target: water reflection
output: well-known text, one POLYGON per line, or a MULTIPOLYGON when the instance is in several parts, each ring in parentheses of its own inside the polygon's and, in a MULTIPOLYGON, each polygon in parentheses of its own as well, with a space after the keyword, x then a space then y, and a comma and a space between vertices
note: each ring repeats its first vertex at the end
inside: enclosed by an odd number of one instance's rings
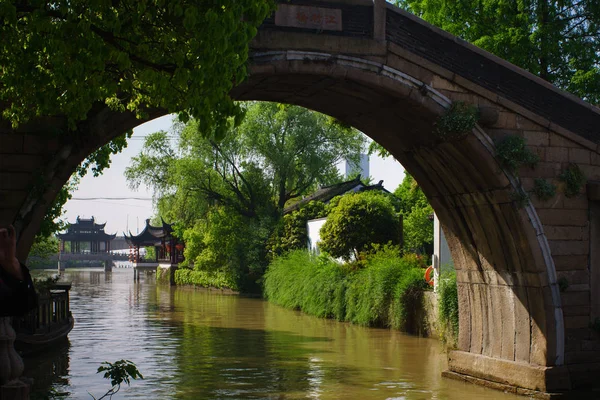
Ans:
POLYGON ((128 359, 137 364, 145 379, 125 388, 114 398, 175 399, 409 399, 518 399, 505 394, 440 378, 446 363, 437 341, 414 337, 383 329, 371 329, 311 317, 275 306, 261 300, 221 294, 213 291, 156 286, 152 275, 143 275, 141 281, 133 282, 132 270, 116 270, 111 273, 67 270, 68 278, 72 280, 71 307, 76 320, 75 327, 69 336, 71 345, 48 354, 41 360, 27 360, 28 374, 36 378, 36 389, 39 394, 51 385, 56 391, 69 393, 68 398, 79 399, 90 398, 86 391, 99 396, 107 391, 110 383, 95 372, 101 362, 128 359))

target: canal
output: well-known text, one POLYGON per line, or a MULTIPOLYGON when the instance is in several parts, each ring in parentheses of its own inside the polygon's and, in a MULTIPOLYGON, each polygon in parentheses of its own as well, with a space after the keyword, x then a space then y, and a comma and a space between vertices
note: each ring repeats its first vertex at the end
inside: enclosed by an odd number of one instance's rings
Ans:
POLYGON ((91 399, 89 392, 98 398, 109 389, 111 383, 96 372, 101 362, 127 359, 136 363, 144 378, 124 387, 114 398, 147 399, 411 399, 523 399, 507 394, 442 378, 440 373, 445 367, 445 358, 439 341, 410 336, 392 330, 367 328, 312 317, 274 305, 262 300, 205 290, 156 285, 153 275, 146 275, 138 282, 134 282, 132 269, 116 269, 108 273, 96 270, 67 270, 65 279, 72 282, 71 309, 76 321, 67 343, 39 356, 26 359, 26 375, 35 378, 34 398, 44 398, 50 388, 55 394, 54 398, 91 399))

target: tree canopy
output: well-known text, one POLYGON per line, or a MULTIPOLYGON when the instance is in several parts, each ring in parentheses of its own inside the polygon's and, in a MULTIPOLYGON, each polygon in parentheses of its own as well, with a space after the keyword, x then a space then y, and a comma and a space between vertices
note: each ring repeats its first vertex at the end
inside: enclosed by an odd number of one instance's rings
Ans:
POLYGON ((319 244, 320 249, 335 257, 340 257, 348 261, 352 256, 358 258, 359 253, 370 250, 372 244, 398 244, 399 238, 399 221, 390 198, 384 194, 373 191, 365 191, 367 192, 347 194, 340 197, 338 202, 330 210, 327 220, 321 229, 321 240, 319 244))
POLYGON ((600 3, 596 0, 400 0, 396 3, 429 22, 533 73, 565 90, 569 91, 594 104, 600 103, 600 54, 597 50, 600 37, 600 3))
POLYGON ((433 243, 433 223, 430 217, 433 213, 433 210, 422 190, 412 176, 407 172, 405 172, 405 177, 393 194, 399 199, 400 212, 403 216, 403 227, 404 231, 403 238, 404 240, 403 247, 405 251, 427 253, 427 247, 433 243))
POLYGON ((186 242, 185 256, 199 270, 226 274, 228 281, 237 281, 241 289, 251 284, 247 277, 259 278, 267 262, 268 242, 283 213, 283 209, 288 201, 308 194, 320 184, 331 184, 339 179, 335 163, 346 157, 355 158, 363 150, 365 139, 360 132, 341 125, 329 117, 303 108, 272 103, 249 103, 243 106, 247 116, 239 126, 229 125, 230 132, 220 141, 213 140, 213 135, 204 133, 198 121, 193 120, 180 129, 177 141, 170 139, 166 132, 156 132, 147 138, 142 152, 133 159, 125 174, 133 187, 144 184, 154 189, 160 214, 169 221, 177 221, 177 232, 186 242))
POLYGON ((240 1, 199 2, 187 0, 159 1, 140 0, 133 2, 97 0, 58 0, 53 2, 39 1, 0 1, 0 88, 0 101, 3 105, 2 116, 15 126, 35 117, 47 115, 65 115, 73 130, 78 121, 84 120, 95 102, 102 102, 117 110, 129 110, 144 116, 148 108, 160 108, 177 113, 184 119, 191 115, 204 127, 216 125, 210 132, 220 137, 225 133, 227 118, 234 117, 238 123, 243 112, 227 95, 233 85, 244 80, 249 41, 256 34, 258 26, 274 7, 273 1, 244 0, 240 1))

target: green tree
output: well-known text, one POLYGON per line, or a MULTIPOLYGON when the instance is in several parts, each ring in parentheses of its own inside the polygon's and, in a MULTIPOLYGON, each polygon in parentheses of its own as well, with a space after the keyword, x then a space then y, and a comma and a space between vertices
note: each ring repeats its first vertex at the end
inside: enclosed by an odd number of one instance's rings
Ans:
POLYGON ((375 244, 397 244, 399 239, 399 221, 390 198, 383 194, 371 191, 349 194, 340 197, 338 204, 330 210, 327 220, 321 229, 321 241, 319 245, 320 249, 335 257, 340 257, 348 261, 353 255, 357 260, 359 253, 367 251, 375 244))
POLYGON ((292 250, 303 249, 307 249, 308 243, 308 239, 307 224, 308 220, 325 217, 327 214, 327 205, 319 201, 312 201, 299 209, 283 216, 282 220, 275 229, 269 240, 269 251, 271 257, 279 256, 292 250))
POLYGON ((187 0, 159 1, 140 0, 134 3, 96 0, 58 0, 53 2, 3 1, 0 5, 0 37, 0 60, 1 82, 0 101, 4 105, 2 115, 15 126, 36 116, 61 115, 68 117, 71 128, 75 129, 78 121, 84 120, 94 104, 104 103, 117 110, 129 110, 144 116, 148 108, 162 108, 186 118, 191 115, 201 121, 202 126, 217 126, 213 131, 218 137, 225 133, 227 118, 235 116, 238 121, 243 114, 227 95, 233 85, 244 80, 249 41, 256 33, 261 21, 273 10, 274 2, 250 0, 241 1, 201 2, 187 0))
MULTIPOLYGON (((0 1, 0 92, 1 116, 15 127, 30 120, 51 115, 65 118, 68 123, 68 131, 47 130, 49 135, 69 135, 75 143, 91 111, 109 107, 114 110, 134 112, 138 117, 146 117, 149 110, 160 108, 178 115, 184 121, 193 115, 204 128, 202 132, 211 132, 219 139, 226 131, 229 117, 239 124, 244 112, 228 97, 231 88, 245 79, 248 45, 263 20, 274 8, 274 1, 246 0, 242 1, 200 2, 187 0, 159 1, 140 0, 133 3, 97 0, 17 1, 0 1)), ((40 233, 44 237, 65 227, 60 220, 62 207, 70 197, 71 182, 59 194, 50 206, 40 233)), ((101 148, 88 157, 77 173, 80 178, 89 165, 95 174, 108 166, 110 154, 120 151, 124 142, 119 138, 101 148)), ((43 190, 47 182, 39 182, 35 190, 43 190)))
POLYGON ((426 246, 433 243, 433 223, 430 217, 433 213, 433 209, 419 186, 411 175, 405 172, 405 177, 393 194, 399 199, 399 205, 400 211, 403 216, 403 247, 405 251, 414 252, 414 251, 425 252, 426 246))
POLYGON ((529 71, 554 84, 577 95, 590 102, 596 104, 600 103, 600 54, 597 50, 600 37, 600 2, 593 0, 520 0, 516 1, 498 0, 401 0, 396 3, 431 23, 529 71))
POLYGON ((58 238, 52 235, 46 237, 38 235, 35 240, 28 256, 27 265, 31 268, 36 268, 52 266, 52 262, 56 263, 56 259, 52 260, 52 257, 58 255, 59 249, 59 242, 58 238))
POLYGON ((400 211, 405 217, 409 215, 415 207, 422 208, 428 207, 429 203, 425 195, 413 177, 409 173, 405 171, 405 176, 402 182, 394 192, 394 194, 400 201, 400 211))
POLYGON ((423 253, 427 252, 427 246, 433 244, 433 222, 431 218, 433 214, 433 209, 429 204, 424 207, 414 207, 410 213, 405 217, 403 219, 403 227, 404 231, 403 236, 404 241, 403 245, 404 251, 423 253))
POLYGON ((238 283, 250 276, 259 278, 267 261, 267 241, 282 215, 285 202, 306 194, 318 185, 327 183, 338 177, 335 165, 340 158, 360 153, 364 142, 363 136, 358 131, 341 126, 328 117, 302 108, 271 103, 252 103, 245 106, 247 116, 240 126, 229 125, 231 132, 220 141, 202 132, 201 125, 194 119, 180 130, 178 144, 172 143, 164 131, 150 135, 141 153, 133 159, 125 174, 133 188, 143 183, 153 188, 161 215, 166 219, 177 222, 176 233, 187 241, 185 257, 194 263, 196 268, 209 271, 225 272, 238 283))

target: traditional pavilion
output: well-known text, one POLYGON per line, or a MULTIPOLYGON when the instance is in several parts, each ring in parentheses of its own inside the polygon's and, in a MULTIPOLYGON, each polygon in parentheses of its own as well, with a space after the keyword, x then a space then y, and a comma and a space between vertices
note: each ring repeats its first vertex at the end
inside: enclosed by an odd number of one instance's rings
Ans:
POLYGON ((173 265, 178 264, 183 258, 183 244, 179 242, 173 235, 173 225, 165 223, 161 218, 161 226, 151 226, 150 219, 146 219, 146 225, 142 231, 138 235, 124 234, 125 238, 133 252, 132 261, 137 264, 145 262, 150 262, 169 261, 173 265), (140 257, 140 247, 154 247, 156 256, 156 260, 142 260, 140 257))
POLYGON ((97 224, 93 216, 91 219, 85 219, 78 216, 75 223, 69 225, 66 233, 58 234, 60 241, 60 249, 61 253, 65 253, 65 243, 70 242, 70 253, 110 253, 110 242, 116 237, 116 234, 107 234, 104 230, 106 223, 101 224, 97 224))

